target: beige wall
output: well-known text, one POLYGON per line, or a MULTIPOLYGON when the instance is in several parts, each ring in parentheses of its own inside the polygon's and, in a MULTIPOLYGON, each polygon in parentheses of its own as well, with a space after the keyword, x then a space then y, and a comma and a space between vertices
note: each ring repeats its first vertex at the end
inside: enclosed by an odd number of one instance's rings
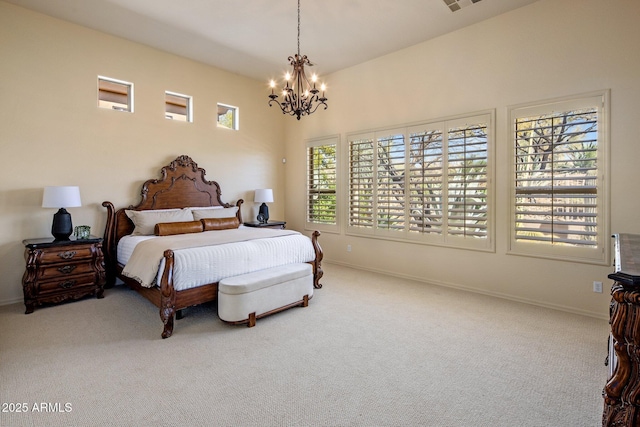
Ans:
POLYGON ((325 77, 329 85, 329 109, 298 121, 265 107, 264 83, 246 78, 0 2, 0 153, 4 162, 0 177, 0 304, 22 300, 20 280, 24 266, 22 239, 49 235, 53 210, 40 208, 44 185, 80 185, 84 206, 70 209, 76 224, 89 224, 95 234, 101 234, 106 216, 100 202, 110 199, 117 207, 137 202, 141 182, 157 175, 160 167, 182 153, 192 156, 222 187, 224 201, 246 199, 245 217, 255 216, 251 190, 262 186, 274 187, 276 202, 270 205, 272 218, 285 218, 292 229, 304 228, 305 139, 328 135, 352 132, 489 109, 496 110, 496 253, 487 253, 368 239, 324 232, 321 238, 325 260, 606 318, 608 309, 609 267, 507 255, 509 190, 506 110, 509 105, 605 89, 611 89, 611 231, 640 233, 637 219, 640 146, 636 133, 640 100, 640 55, 636 54, 640 33, 635 21, 640 12, 637 0, 581 0, 578 9, 576 0, 542 0, 534 4, 453 33, 325 77), (135 82, 136 112, 130 115, 96 108, 96 78, 98 74, 135 82), (194 95, 195 123, 176 123, 163 119, 164 89, 194 95), (241 131, 218 130, 213 122, 216 101, 241 107, 241 131), (591 291, 594 279, 605 283, 605 293, 596 294, 591 291))
POLYGON ((507 126, 507 106, 606 89, 611 89, 611 232, 640 233, 639 213, 640 149, 637 130, 640 107, 640 27, 635 23, 640 13, 640 3, 636 0, 542 0, 531 5, 438 38, 324 77, 329 85, 329 109, 287 126, 287 219, 294 228, 304 227, 304 209, 305 139, 340 133, 343 145, 346 133, 490 109, 496 110, 496 253, 486 253, 347 236, 343 228, 339 234, 324 233, 321 239, 327 260, 371 270, 389 273, 605 318, 608 311, 611 267, 507 255, 510 189, 507 126), (604 294, 592 293, 592 281, 604 281, 604 294), (347 245, 352 245, 352 252, 346 252, 347 245))
POLYGON ((284 218, 284 117, 268 108, 266 83, 245 78, 205 65, 0 2, 0 184, 0 305, 22 300, 21 280, 24 264, 22 239, 49 235, 54 210, 41 208, 43 186, 49 185, 79 185, 83 206, 69 209, 75 225, 90 224, 93 234, 102 235, 106 217, 102 202, 109 199, 119 208, 138 203, 140 187, 144 180, 159 177, 159 169, 181 154, 189 155, 207 171, 207 178, 220 182, 224 202, 245 199, 244 218, 255 217, 257 208, 253 202, 253 188, 274 187, 276 201, 270 205, 273 218, 284 218), (131 114, 97 108, 97 75, 103 75, 132 82, 135 86, 135 113, 131 114), (194 99, 194 124, 172 122, 164 118, 164 90, 192 95, 194 99), (239 131, 218 129, 214 122, 217 102, 239 106, 241 122, 239 131))

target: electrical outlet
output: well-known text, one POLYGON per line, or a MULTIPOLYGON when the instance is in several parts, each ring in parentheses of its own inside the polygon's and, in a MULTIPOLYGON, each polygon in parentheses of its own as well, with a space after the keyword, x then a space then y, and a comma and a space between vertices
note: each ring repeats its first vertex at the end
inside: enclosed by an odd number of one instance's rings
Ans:
POLYGON ((593 292, 600 293, 604 292, 603 291, 603 283, 599 281, 594 281, 593 284, 593 292))
POLYGON ((351 245, 347 245, 347 252, 351 252, 352 248, 351 245))

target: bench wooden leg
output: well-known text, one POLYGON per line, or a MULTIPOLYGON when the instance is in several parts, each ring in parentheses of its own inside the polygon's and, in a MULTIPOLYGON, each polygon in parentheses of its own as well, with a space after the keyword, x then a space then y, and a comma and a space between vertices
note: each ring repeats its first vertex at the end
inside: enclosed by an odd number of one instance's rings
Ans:
POLYGON ((308 295, 304 295, 302 305, 302 307, 307 307, 309 302, 309 297, 308 295))
POLYGON ((248 323, 248 327, 254 327, 256 323, 256 313, 254 312, 250 314, 249 313, 248 323))

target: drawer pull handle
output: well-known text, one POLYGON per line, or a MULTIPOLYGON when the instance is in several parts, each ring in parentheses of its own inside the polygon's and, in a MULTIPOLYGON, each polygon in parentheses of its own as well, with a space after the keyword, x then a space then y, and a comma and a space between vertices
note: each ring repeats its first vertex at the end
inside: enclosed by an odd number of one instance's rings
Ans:
POLYGON ((59 267, 57 270, 64 274, 68 274, 72 272, 76 267, 75 265, 66 265, 62 267, 59 267))
POLYGON ((59 257, 66 260, 71 259, 75 256, 77 252, 75 251, 66 251, 58 254, 59 257))
POLYGON ((75 285, 77 281, 73 280, 69 280, 59 284, 60 287, 64 289, 68 289, 75 285))

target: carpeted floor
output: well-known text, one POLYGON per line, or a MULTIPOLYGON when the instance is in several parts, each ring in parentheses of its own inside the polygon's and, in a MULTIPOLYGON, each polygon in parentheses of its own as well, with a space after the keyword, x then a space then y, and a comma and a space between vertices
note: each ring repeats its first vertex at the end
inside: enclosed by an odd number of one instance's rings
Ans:
POLYGON ((0 426, 174 426, 197 425, 238 426, 529 426, 560 427, 601 425, 602 402, 601 392, 608 372, 604 364, 607 349, 608 325, 606 321, 327 264, 322 289, 316 290, 308 308, 296 308, 259 320, 254 328, 226 325, 217 318, 215 304, 192 308, 176 324, 173 337, 161 340, 162 325, 156 307, 134 292, 122 287, 107 290, 105 300, 92 299, 40 309, 26 316, 22 304, 0 307, 0 426))

